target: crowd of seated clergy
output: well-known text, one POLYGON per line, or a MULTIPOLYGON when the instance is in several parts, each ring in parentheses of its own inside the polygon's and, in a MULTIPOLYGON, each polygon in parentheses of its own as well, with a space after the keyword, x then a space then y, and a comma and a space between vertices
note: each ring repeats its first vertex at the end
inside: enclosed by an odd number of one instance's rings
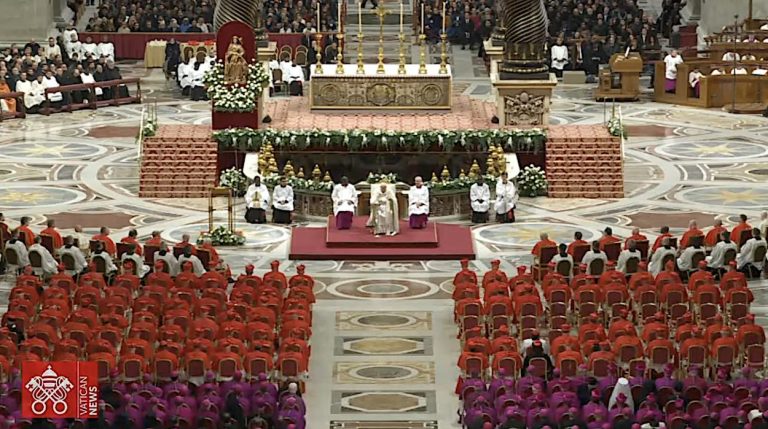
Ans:
MULTIPOLYGON (((44 107, 46 89, 69 85, 85 84, 122 79, 121 71, 114 61, 114 46, 110 43, 96 43, 89 37, 83 42, 79 42, 76 29, 65 30, 59 38, 50 37, 44 47, 33 40, 21 47, 14 45, 4 49, 0 56, 0 93, 15 92, 24 93, 23 101, 26 112, 37 113, 44 107)), ((48 94, 48 99, 52 108, 59 108, 67 104, 76 104, 88 102, 89 97, 88 90, 69 92, 53 92, 48 94)), ((94 88, 97 99, 123 98, 128 96, 128 88, 122 84, 115 95, 112 88, 94 88)), ((4 99, 2 103, 3 112, 16 112, 15 100, 4 99)))
POLYGON ((101 227, 99 233, 90 237, 84 234, 81 226, 75 226, 72 233, 64 235, 57 229, 53 219, 48 220, 46 228, 36 233, 29 227, 30 217, 21 217, 17 227, 11 228, 0 213, 0 237, 4 250, 0 259, 4 270, 19 271, 30 265, 35 274, 47 279, 58 273, 60 264, 64 265, 66 274, 77 276, 96 269, 109 279, 119 274, 129 272, 143 279, 148 275, 158 260, 163 262, 163 270, 173 276, 181 272, 186 262, 195 277, 202 277, 208 272, 218 273, 225 279, 232 281, 230 269, 209 239, 200 240, 199 245, 191 242, 189 234, 184 234, 181 241, 170 247, 161 237, 159 231, 153 231, 150 237, 142 244, 137 238, 137 231, 132 229, 118 241, 113 238, 109 227, 101 227))
MULTIPOLYGON (((764 63, 764 58, 758 58, 754 55, 750 53, 740 54, 736 52, 726 52, 720 61, 715 60, 707 64, 693 63, 688 76, 688 82, 693 91, 694 96, 700 97, 700 90, 701 78, 707 75, 714 76, 727 74, 734 75, 743 75, 764 76, 768 75, 768 64, 764 63)), ((671 93, 676 92, 677 74, 677 67, 685 62, 683 58, 677 50, 673 49, 663 59, 665 74, 664 92, 671 93)))
MULTIPOLYGON (((482 275, 470 268, 468 260, 462 260, 462 269, 453 277, 454 316, 462 349, 457 363, 461 373, 455 391, 461 401, 459 412, 461 426, 470 429, 570 427, 606 428, 711 427, 767 428, 768 414, 765 407, 766 383, 759 374, 765 367, 765 333, 749 309, 754 298, 743 273, 731 268, 718 284, 706 267, 696 271, 685 286, 672 262, 659 274, 648 273, 644 261, 629 278, 613 268, 595 277, 579 269, 572 278, 553 271, 538 281, 526 266, 518 266, 516 275, 507 276, 497 260, 491 262, 491 269, 482 275)), ((618 243, 607 233, 601 241, 606 244, 618 243)), ((692 231, 686 238, 698 237, 692 231)))
POLYGON ((0 214, 0 237, 4 243, 6 269, 17 271, 0 330, 0 402, 6 416, 15 418, 19 427, 81 427, 64 420, 28 419, 21 415, 17 398, 23 388, 19 369, 23 361, 86 361, 97 363, 100 395, 97 428, 167 428, 196 427, 244 429, 305 429, 306 406, 302 398, 309 368, 314 280, 298 264, 295 275, 286 277, 275 260, 263 276, 256 275, 251 264, 234 281, 221 265, 214 271, 216 253, 209 243, 194 247, 187 236, 171 250, 156 231, 143 243, 139 243, 134 229, 116 243, 106 227, 93 237, 85 236, 78 226, 74 234, 63 237, 52 220, 36 235, 25 216, 16 228, 10 228, 0 214), (143 269, 138 270, 150 254, 154 256, 152 272, 142 278, 143 269), (210 272, 204 266, 206 251, 210 259, 210 272))
POLYGON ((663 226, 653 243, 635 227, 632 231, 632 235, 623 240, 613 235, 611 227, 606 227, 601 238, 590 243, 583 240, 581 232, 576 232, 572 244, 558 244, 550 240, 546 233, 542 233, 541 237, 532 250, 536 265, 551 268, 566 259, 570 264, 570 272, 574 272, 581 265, 585 266, 588 274, 599 277, 608 266, 627 275, 637 272, 638 262, 646 262, 650 273, 657 276, 670 262, 684 280, 702 264, 717 278, 723 275, 731 263, 750 278, 759 278, 766 265, 766 235, 768 231, 768 212, 763 212, 758 224, 751 226, 746 215, 740 215, 740 222, 729 231, 719 219, 706 232, 701 230, 695 220, 691 220, 688 229, 679 237, 672 236, 668 226, 663 226))

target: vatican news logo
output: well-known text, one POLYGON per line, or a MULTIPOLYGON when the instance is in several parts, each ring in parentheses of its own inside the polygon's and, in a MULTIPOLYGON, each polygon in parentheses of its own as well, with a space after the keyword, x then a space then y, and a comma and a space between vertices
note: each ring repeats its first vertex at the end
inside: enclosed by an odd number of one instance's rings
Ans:
POLYGON ((22 417, 27 418, 85 419, 98 417, 98 371, 96 362, 22 362, 22 417))

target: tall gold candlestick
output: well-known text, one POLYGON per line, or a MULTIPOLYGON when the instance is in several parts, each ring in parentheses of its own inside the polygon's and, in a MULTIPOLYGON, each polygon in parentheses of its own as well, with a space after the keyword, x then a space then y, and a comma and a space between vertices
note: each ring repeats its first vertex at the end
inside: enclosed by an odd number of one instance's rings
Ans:
POLYGON ((322 55, 322 40, 323 36, 319 31, 315 36, 317 48, 316 58, 317 62, 314 71, 315 74, 323 74, 322 55))
POLYGON ((439 70, 439 74, 448 74, 447 65, 447 35, 444 30, 441 36, 441 61, 439 70))
POLYGON ((383 61, 384 57, 383 32, 383 24, 384 16, 388 13, 384 8, 383 4, 380 3, 377 12, 380 22, 379 42, 378 55, 378 61, 376 73, 379 74, 385 74, 385 69, 383 61))
POLYGON ((406 69, 405 64, 406 66, 405 53, 405 34, 401 31, 399 35, 400 45, 399 53, 399 57, 398 74, 402 75, 406 74, 406 69))
POLYGON ((443 2, 442 19, 442 30, 444 34, 446 30, 446 3, 448 2, 443 2))
POLYGON ((342 48, 343 44, 344 34, 340 32, 337 36, 339 42, 339 46, 337 55, 337 59, 336 74, 344 74, 344 68, 342 48))
POLYGON ((426 61, 426 48, 425 43, 426 39, 426 35, 422 32, 419 36, 420 46, 420 55, 419 74, 427 74, 426 61))
POLYGON ((362 48, 364 35, 361 31, 357 35, 358 39, 357 60, 357 68, 356 73, 361 75, 366 73, 365 72, 363 58, 363 52, 362 48))

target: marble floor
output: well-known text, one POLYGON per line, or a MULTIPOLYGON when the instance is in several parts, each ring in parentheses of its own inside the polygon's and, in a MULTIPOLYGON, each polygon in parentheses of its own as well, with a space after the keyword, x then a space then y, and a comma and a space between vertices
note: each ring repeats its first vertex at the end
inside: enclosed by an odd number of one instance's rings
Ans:
MULTIPOLYGON (((451 277, 458 268, 457 262, 307 261, 307 272, 316 277, 318 301, 314 308, 311 369, 307 398, 310 428, 455 428, 457 400, 453 393, 459 347, 452 318, 451 277)), ((627 236, 634 225, 654 237, 660 224, 670 225, 678 233, 694 218, 706 228, 717 218, 731 225, 741 212, 756 220, 768 206, 768 119, 755 116, 732 116, 717 110, 703 110, 652 103, 647 93, 639 103, 620 105, 631 135, 624 149, 626 198, 616 200, 522 199, 517 224, 477 226, 473 230, 478 258, 471 266, 478 271, 487 270, 490 260, 499 257, 508 273, 517 265, 530 263, 529 250, 542 230, 558 241, 568 241, 577 230, 588 240, 596 237, 605 226, 612 226, 618 236, 627 236)), ((207 227, 206 200, 138 199, 137 133, 142 106, 132 105, 0 123, 0 210, 14 224, 22 216, 32 216, 33 229, 41 229, 47 218, 54 218, 65 232, 80 223, 90 232, 106 224, 119 239, 130 228, 136 228, 142 238, 157 229, 172 243, 188 232, 194 236, 207 227)), ((237 226, 247 237, 246 247, 219 251, 237 273, 248 262, 265 272, 271 259, 286 259, 291 229, 272 225, 252 226, 239 221, 243 211, 240 205, 237 226)), ((210 120, 209 105, 181 100, 158 71, 147 72, 139 66, 123 65, 124 75, 143 76, 147 99, 157 100, 160 124, 207 124, 210 120)), ((604 122, 612 106, 590 101, 591 86, 558 86, 551 121, 556 124, 592 124, 604 122)), ((471 97, 488 98, 491 88, 486 78, 478 78, 470 65, 467 76, 457 76, 456 90, 471 97)), ((757 298, 753 308, 762 324, 768 324, 768 281, 756 281, 751 284, 757 298)), ((10 284, 0 283, 0 304, 5 305, 10 284)), ((285 261, 281 269, 293 273, 295 263, 285 261)), ((468 54, 459 60, 471 65, 475 62, 468 54)))

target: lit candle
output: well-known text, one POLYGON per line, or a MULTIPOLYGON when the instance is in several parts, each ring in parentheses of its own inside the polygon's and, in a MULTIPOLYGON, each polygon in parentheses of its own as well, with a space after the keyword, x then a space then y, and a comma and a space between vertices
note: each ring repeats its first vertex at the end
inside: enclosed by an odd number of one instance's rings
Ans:
POLYGON ((403 5, 402 1, 400 1, 400 34, 403 34, 403 13, 404 15, 403 5))
POLYGON ((443 2, 442 25, 443 23, 442 28, 443 33, 445 33, 446 29, 446 20, 447 22, 446 15, 446 6, 447 2, 443 2))
POLYGON ((362 13, 362 4, 359 0, 358 3, 358 33, 361 34, 362 34, 362 17, 361 19, 362 13))
POLYGON ((422 3, 421 6, 421 34, 424 34, 425 23, 424 20, 424 3, 422 3))
POLYGON ((340 0, 338 3, 338 11, 337 30, 340 34, 342 31, 341 17, 342 13, 342 4, 340 0))
POLYGON ((318 0, 317 15, 317 31, 320 32, 321 32, 321 6, 319 1, 318 0))

